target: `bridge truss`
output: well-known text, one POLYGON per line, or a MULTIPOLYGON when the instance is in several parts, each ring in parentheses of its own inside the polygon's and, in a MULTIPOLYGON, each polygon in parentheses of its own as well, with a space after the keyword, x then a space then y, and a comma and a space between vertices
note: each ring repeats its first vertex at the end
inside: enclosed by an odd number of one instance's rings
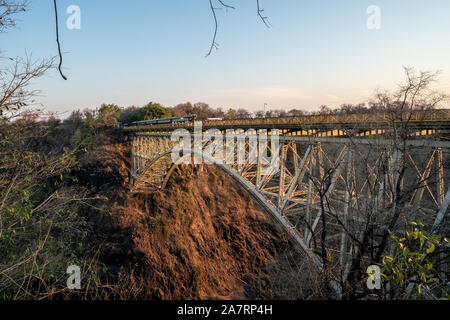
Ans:
MULTIPOLYGON (((264 208, 281 228, 290 235, 296 245, 304 252, 319 269, 324 265, 324 247, 327 255, 327 263, 337 270, 344 282, 351 267, 351 259, 358 249, 357 243, 362 241, 368 227, 372 228, 374 233, 382 234, 388 227, 392 231, 405 229, 405 221, 421 220, 433 227, 433 231, 448 232, 448 224, 444 224, 445 218, 450 201, 450 156, 450 142, 440 138, 436 131, 429 131, 423 136, 423 128, 418 128, 404 140, 386 139, 385 133, 368 137, 357 135, 336 136, 310 135, 300 136, 280 133, 278 151, 272 150, 269 143, 262 149, 252 148, 252 134, 241 130, 232 130, 237 139, 242 135, 246 135, 244 147, 246 159, 256 155, 257 162, 238 162, 237 144, 223 141, 225 150, 222 159, 204 150, 213 150, 218 140, 203 132, 200 145, 195 145, 194 134, 189 138, 190 154, 184 155, 177 164, 172 161, 172 153, 182 153, 178 143, 169 132, 149 128, 127 134, 132 139, 131 193, 143 193, 164 190, 174 169, 188 157, 200 156, 208 163, 216 165, 229 174, 264 208), (272 164, 264 160, 262 152, 277 154, 277 168, 264 175, 260 174, 272 164)), ((375 236, 371 240, 374 248, 384 241, 375 236)), ((448 267, 441 264, 442 271, 448 267)))

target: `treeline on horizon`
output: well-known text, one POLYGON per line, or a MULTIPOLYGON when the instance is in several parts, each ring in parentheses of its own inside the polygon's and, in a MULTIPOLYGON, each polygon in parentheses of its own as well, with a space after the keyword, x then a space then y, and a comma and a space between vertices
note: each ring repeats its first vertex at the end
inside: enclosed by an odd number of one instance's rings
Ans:
MULTIPOLYGON (((151 102, 141 107, 134 106, 126 107, 121 107, 116 104, 103 104, 98 108, 93 110, 89 109, 73 111, 67 120, 72 121, 83 121, 88 124, 95 125, 103 125, 110 126, 137 121, 180 116, 191 114, 197 115, 197 120, 205 120, 209 118, 221 118, 225 120, 263 118, 293 117, 297 117, 309 115, 350 114, 358 114, 379 112, 387 109, 378 101, 373 102, 354 104, 344 104, 337 108, 333 109, 325 105, 320 106, 318 109, 311 111, 293 108, 289 110, 279 109, 270 109, 266 111, 261 110, 254 112, 248 110, 244 108, 230 108, 225 111, 221 108, 215 108, 206 103, 201 102, 193 104, 189 102, 180 104, 173 107, 166 107, 159 103, 151 102)), ((430 106, 424 106, 416 109, 428 109, 430 106)), ((391 104, 389 109, 393 109, 391 104)))

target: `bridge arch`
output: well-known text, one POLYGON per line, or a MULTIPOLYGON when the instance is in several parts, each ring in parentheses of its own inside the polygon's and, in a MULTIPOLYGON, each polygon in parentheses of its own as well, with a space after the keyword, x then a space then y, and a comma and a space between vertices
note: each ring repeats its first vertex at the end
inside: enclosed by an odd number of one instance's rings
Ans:
MULTIPOLYGON (((393 181, 399 181, 396 167, 400 164, 399 159, 407 159, 406 168, 408 172, 404 179, 404 185, 416 185, 416 192, 404 195, 410 198, 404 208, 410 216, 414 214, 428 217, 435 231, 441 225, 450 203, 450 185, 443 180, 449 176, 443 171, 449 169, 445 160, 450 154, 450 143, 446 141, 414 139, 407 141, 407 149, 399 151, 392 140, 382 138, 345 138, 285 136, 280 139, 279 161, 281 168, 277 173, 270 173, 262 178, 260 163, 230 164, 219 161, 202 151, 208 142, 207 138, 202 140, 203 146, 200 150, 192 148, 189 155, 179 159, 178 163, 173 163, 171 156, 172 152, 182 152, 181 148, 176 148, 168 133, 135 133, 133 140, 131 193, 137 193, 164 189, 176 166, 185 159, 196 155, 219 168, 229 175, 242 186, 284 231, 289 234, 298 248, 307 255, 318 269, 322 270, 322 260, 315 252, 320 252, 321 242, 313 242, 321 230, 321 216, 327 214, 327 223, 325 227, 327 231, 326 244, 334 262, 341 266, 343 282, 345 281, 355 249, 354 238, 367 222, 365 215, 370 209, 381 213, 377 219, 384 219, 386 214, 392 214, 392 210, 386 210, 393 201, 393 181), (312 186, 312 180, 327 182, 319 199, 317 185, 312 186), (362 172, 359 177, 356 172, 362 172)), ((250 154, 250 148, 244 147, 246 154, 250 154)))
POLYGON ((322 264, 316 254, 310 249, 301 235, 292 225, 275 210, 273 206, 269 204, 263 194, 243 177, 229 166, 209 155, 199 150, 192 149, 191 153, 180 158, 177 162, 173 163, 171 158, 172 152, 180 152, 183 150, 178 148, 175 148, 161 153, 148 163, 136 182, 134 187, 131 192, 134 193, 149 191, 163 190, 167 183, 175 168, 186 160, 194 155, 202 156, 204 160, 219 168, 233 178, 264 210, 278 226, 282 228, 285 232, 289 234, 295 244, 299 246, 303 252, 307 254, 317 268, 321 268, 322 264), (138 181, 152 181, 156 177, 163 177, 156 180, 158 184, 150 184, 155 189, 147 189, 138 181))

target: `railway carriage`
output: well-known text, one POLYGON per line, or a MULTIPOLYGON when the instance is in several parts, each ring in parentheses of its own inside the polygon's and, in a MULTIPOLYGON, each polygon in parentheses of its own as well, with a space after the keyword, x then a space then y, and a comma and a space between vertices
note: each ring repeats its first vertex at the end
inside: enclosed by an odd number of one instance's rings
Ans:
POLYGON ((126 127, 145 126, 151 125, 168 124, 176 124, 193 122, 196 118, 196 117, 196 114, 188 115, 173 117, 158 119, 147 120, 137 121, 129 123, 123 124, 122 127, 126 127))

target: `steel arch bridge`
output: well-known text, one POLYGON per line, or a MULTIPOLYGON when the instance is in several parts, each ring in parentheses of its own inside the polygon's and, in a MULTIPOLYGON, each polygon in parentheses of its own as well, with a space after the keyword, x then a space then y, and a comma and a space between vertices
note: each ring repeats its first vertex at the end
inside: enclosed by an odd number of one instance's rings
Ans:
POLYGON ((321 245, 319 233, 323 230, 322 217, 327 216, 327 248, 332 248, 333 260, 345 278, 350 267, 350 258, 355 249, 351 240, 358 237, 369 216, 383 229, 383 220, 391 214, 386 210, 396 197, 396 186, 400 176, 399 167, 406 168, 399 185, 404 189, 407 196, 402 202, 409 217, 428 222, 436 230, 442 226, 450 201, 450 141, 449 137, 450 119, 441 119, 437 125, 419 120, 402 140, 393 134, 392 124, 381 122, 366 124, 359 122, 340 124, 328 124, 319 129, 319 124, 291 124, 287 127, 283 124, 245 121, 245 129, 240 128, 244 123, 214 122, 218 132, 234 138, 221 140, 225 151, 218 157, 210 151, 219 145, 217 135, 211 134, 212 124, 208 123, 198 132, 190 125, 129 128, 123 133, 132 141, 131 182, 131 193, 146 193, 164 189, 173 171, 179 164, 196 157, 202 157, 205 163, 215 164, 235 179, 265 210, 319 269, 323 266, 319 254, 321 245), (177 162, 172 161, 172 154, 183 154, 179 139, 172 136, 173 129, 184 129, 189 152, 178 158, 177 162), (245 143, 241 145, 245 154, 245 162, 239 161, 238 148, 236 142, 240 138, 245 143), (276 153, 268 142, 271 136, 280 135, 276 153), (266 135, 264 148, 253 148, 251 141, 261 140, 262 135, 266 135), (275 162, 268 163, 262 155, 268 151, 276 157, 275 162), (267 170, 275 163, 279 166, 277 170, 267 170), (276 131, 269 133, 263 130, 269 128, 276 131), (248 161, 253 155, 257 161, 248 161))

